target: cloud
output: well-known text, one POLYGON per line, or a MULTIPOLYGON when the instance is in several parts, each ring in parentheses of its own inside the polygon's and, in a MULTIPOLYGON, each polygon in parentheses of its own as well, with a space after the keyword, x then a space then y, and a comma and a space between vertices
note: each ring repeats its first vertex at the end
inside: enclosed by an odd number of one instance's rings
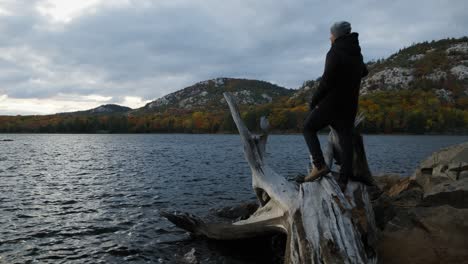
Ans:
POLYGON ((103 96, 94 94, 86 95, 85 96, 76 94, 59 94, 52 97, 39 99, 33 98, 23 99, 25 98, 11 98, 6 95, 0 95, 0 107, 5 115, 21 115, 44 114, 59 113, 73 111, 88 110, 104 104, 116 104, 125 105, 132 108, 136 108, 151 102, 147 100, 143 100, 141 97, 131 96, 127 96, 115 98, 107 96, 103 96))
POLYGON ((78 17, 87 11, 89 12, 95 6, 100 3, 100 0, 86 0, 74 1, 52 0, 47 0, 38 3, 37 8, 40 14, 47 17, 55 22, 62 23, 69 23, 74 19, 78 17))
POLYGON ((149 100, 143 100, 142 98, 133 96, 125 96, 120 104, 133 108, 142 107, 140 106, 145 105, 151 101, 149 100))
POLYGON ((48 114, 53 113, 66 112, 70 110, 70 107, 74 111, 91 109, 98 106, 97 102, 105 103, 107 101, 102 99, 106 97, 93 95, 85 96, 76 95, 74 96, 69 94, 65 95, 60 94, 51 98, 37 99, 26 99, 10 98, 6 95, 0 96, 0 108, 4 114, 13 115, 48 114))
MULTIPOLYGON (((58 102, 67 94, 81 96, 98 95, 134 107, 202 80, 218 77, 235 77, 261 79, 291 88, 296 88, 305 80, 318 78, 321 74, 326 53, 330 45, 328 38, 330 25, 336 20, 349 20, 354 30, 360 33, 360 41, 365 59, 369 60, 388 56, 402 47, 417 42, 448 37, 460 37, 467 33, 468 19, 464 12, 468 6, 465 0, 452 0, 449 4, 434 0, 402 1, 353 0, 346 3, 339 1, 286 1, 246 0, 242 1, 188 0, 115 0, 111 1, 93 0, 72 1, 58 0, 1 0, 0 5, 0 95, 8 95, 9 100, 51 101, 64 107, 33 108, 38 113, 53 113, 58 108, 65 111, 83 109, 78 105, 58 102)), ((0 114, 11 113, 6 111, 5 104, 0 109, 0 114)), ((102 103, 96 99, 94 105, 102 103)))

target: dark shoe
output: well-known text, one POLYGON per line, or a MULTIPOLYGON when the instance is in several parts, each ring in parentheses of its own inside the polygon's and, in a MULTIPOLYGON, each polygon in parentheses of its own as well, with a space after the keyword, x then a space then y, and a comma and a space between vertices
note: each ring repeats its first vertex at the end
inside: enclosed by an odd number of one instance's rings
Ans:
POLYGON ((307 176, 305 176, 304 181, 304 182, 308 182, 313 181, 329 173, 330 171, 329 167, 325 164, 318 168, 315 165, 313 168, 307 176))

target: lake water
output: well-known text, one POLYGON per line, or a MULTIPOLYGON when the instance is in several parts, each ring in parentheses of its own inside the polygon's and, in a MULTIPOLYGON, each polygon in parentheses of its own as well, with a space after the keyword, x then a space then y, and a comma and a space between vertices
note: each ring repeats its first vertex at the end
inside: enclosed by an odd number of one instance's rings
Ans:
MULTIPOLYGON (((187 234, 159 216, 159 210, 181 210, 204 216, 213 208, 234 205, 255 198, 251 185, 250 170, 244 158, 238 135, 196 135, 174 134, 122 135, 0 134, 0 139, 13 139, 9 142, 0 141, 0 263, 172 263, 175 254, 182 255, 194 247, 200 252, 208 252, 219 257, 214 263, 243 263, 249 259, 238 256, 243 252, 219 252, 213 244, 188 239, 187 234)), ((440 148, 468 141, 468 136, 412 136, 364 135, 364 141, 371 170, 374 174, 387 173, 411 174, 421 160, 440 148)), ((304 139, 301 135, 271 135, 267 147, 267 162, 280 173, 287 177, 306 172, 309 160, 304 139)), ((321 136, 322 144, 327 139, 321 136)))

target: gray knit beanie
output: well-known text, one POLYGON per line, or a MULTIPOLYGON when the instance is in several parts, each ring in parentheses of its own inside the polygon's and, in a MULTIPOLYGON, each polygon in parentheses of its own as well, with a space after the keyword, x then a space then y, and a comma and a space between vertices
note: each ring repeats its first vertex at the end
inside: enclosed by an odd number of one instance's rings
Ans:
POLYGON ((338 21, 340 22, 336 22, 331 26, 330 31, 335 37, 336 38, 337 38, 343 35, 348 34, 351 32, 351 25, 349 22, 343 21, 338 21))

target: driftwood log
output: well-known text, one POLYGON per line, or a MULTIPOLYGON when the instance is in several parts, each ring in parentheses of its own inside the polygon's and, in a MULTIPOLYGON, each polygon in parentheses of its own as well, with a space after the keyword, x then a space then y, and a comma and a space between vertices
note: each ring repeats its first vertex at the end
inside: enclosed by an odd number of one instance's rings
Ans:
MULTIPOLYGON (((235 98, 230 94, 226 92, 224 96, 229 106, 234 121, 237 126, 244 148, 244 153, 252 172, 252 186, 260 204, 258 210, 247 219, 228 224, 224 223, 207 223, 198 217, 188 213, 168 212, 160 213, 177 226, 195 234, 218 240, 234 240, 281 232, 287 234, 287 239, 284 259, 286 263, 377 263, 376 246, 376 229, 373 211, 366 187, 362 182, 350 181, 345 193, 341 191, 335 179, 331 173, 313 182, 299 183, 288 180, 274 171, 264 160, 264 156, 268 133, 268 120, 262 116, 260 125, 263 131, 262 135, 252 135, 241 119, 235 98)), ((336 134, 332 130, 329 139, 329 156, 328 162, 332 162, 338 146, 336 134)), ((368 173, 366 158, 362 156, 364 147, 360 147, 357 152, 362 155, 353 161, 360 164, 363 173, 368 173)), ((361 135, 356 135, 358 140, 361 135)))

